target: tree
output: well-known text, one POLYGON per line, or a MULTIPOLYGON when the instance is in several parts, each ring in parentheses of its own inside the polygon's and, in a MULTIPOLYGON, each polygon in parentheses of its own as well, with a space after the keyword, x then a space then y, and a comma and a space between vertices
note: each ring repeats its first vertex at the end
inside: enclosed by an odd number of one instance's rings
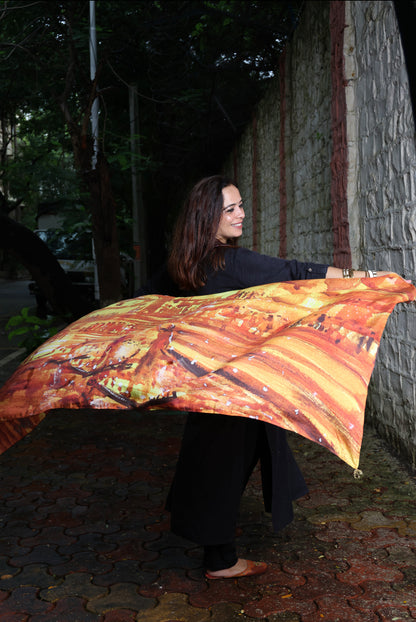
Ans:
POLYGON ((88 43, 88 2, 80 0, 62 2, 40 1, 27 5, 21 0, 2 2, 0 56, 0 102, 7 102, 12 114, 44 110, 49 126, 62 127, 60 145, 71 143, 75 166, 80 180, 80 190, 91 211, 104 304, 118 297, 116 214, 131 203, 131 186, 128 153, 129 136, 128 87, 136 83, 139 96, 141 155, 138 166, 143 174, 143 196, 149 226, 147 235, 154 260, 149 262, 151 268, 160 263, 165 253, 167 229, 188 185, 201 175, 219 171, 224 157, 250 117, 252 109, 277 65, 277 57, 296 23, 302 2, 231 0, 187 0, 97 1, 98 68, 96 78, 92 83, 89 76, 88 43), (90 167, 92 147, 89 119, 92 102, 97 94, 100 99, 101 150, 96 171, 90 167), (63 115, 65 131, 57 115, 58 110, 63 115))

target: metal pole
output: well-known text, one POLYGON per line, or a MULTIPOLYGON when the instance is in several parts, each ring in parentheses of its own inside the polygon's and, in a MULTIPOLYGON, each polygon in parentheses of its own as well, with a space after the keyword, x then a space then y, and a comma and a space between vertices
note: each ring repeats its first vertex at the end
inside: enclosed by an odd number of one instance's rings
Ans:
POLYGON ((141 175, 137 168, 137 163, 140 156, 139 117, 137 86, 133 84, 129 86, 129 104, 130 126, 131 157, 132 185, 132 207, 133 229, 133 245, 135 254, 134 267, 134 273, 135 289, 138 289, 143 283, 146 270, 145 226, 145 220, 142 197, 141 182, 141 175))
MULTIPOLYGON (((95 0, 90 0, 89 4, 90 12, 90 32, 89 41, 90 63, 90 77, 91 81, 94 81, 96 76, 97 54, 96 32, 95 9, 95 0)), ((99 126, 98 122, 99 114, 99 102, 98 97, 95 97, 92 105, 91 114, 91 121, 93 145, 93 151, 91 163, 92 170, 96 169, 98 149, 99 126)), ((97 267, 94 243, 92 239, 92 250, 94 265, 94 296, 96 300, 100 300, 100 292, 97 267)))
MULTIPOLYGON (((90 10, 90 36, 89 38, 90 42, 89 46, 90 52, 90 75, 91 81, 94 81, 96 76, 97 54, 96 29, 95 14, 95 0, 90 0, 89 4, 90 10)), ((91 120, 93 143, 92 170, 96 168, 98 148, 98 142, 99 130, 98 126, 99 108, 99 102, 98 97, 95 97, 91 111, 91 120)))

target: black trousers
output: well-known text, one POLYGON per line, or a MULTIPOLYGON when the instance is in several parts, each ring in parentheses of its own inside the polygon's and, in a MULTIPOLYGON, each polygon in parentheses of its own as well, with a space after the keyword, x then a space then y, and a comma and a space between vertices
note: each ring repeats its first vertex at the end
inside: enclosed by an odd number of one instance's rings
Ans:
POLYGON ((206 569, 213 571, 229 568, 236 564, 238 559, 234 542, 217 545, 209 545, 204 547, 204 565, 206 569))
POLYGON ((166 506, 171 513, 171 531, 206 547, 214 545, 229 545, 234 542, 241 496, 252 472, 259 459, 261 463, 265 509, 272 512, 273 526, 276 531, 288 524, 293 518, 292 500, 307 493, 307 486, 288 446, 284 430, 253 419, 207 413, 190 413, 187 419, 176 469, 166 506))

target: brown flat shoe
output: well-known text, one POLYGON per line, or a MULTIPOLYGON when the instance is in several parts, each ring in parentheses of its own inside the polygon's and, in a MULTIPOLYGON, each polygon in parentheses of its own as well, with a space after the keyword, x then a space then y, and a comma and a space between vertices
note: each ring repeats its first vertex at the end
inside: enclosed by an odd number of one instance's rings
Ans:
POLYGON ((204 576, 209 579, 231 579, 249 576, 253 576, 260 575, 265 573, 268 567, 267 563, 263 562, 255 562, 247 559, 247 566, 244 571, 240 572, 231 576, 224 576, 214 575, 207 571, 204 576))

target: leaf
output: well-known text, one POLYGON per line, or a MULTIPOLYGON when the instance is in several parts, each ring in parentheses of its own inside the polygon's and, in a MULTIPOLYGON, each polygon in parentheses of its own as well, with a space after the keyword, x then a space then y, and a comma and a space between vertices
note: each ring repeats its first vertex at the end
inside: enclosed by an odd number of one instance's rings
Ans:
POLYGON ((25 334, 29 332, 29 330, 27 326, 23 326, 19 328, 17 328, 15 329, 8 334, 8 339, 11 340, 14 336, 25 334))

